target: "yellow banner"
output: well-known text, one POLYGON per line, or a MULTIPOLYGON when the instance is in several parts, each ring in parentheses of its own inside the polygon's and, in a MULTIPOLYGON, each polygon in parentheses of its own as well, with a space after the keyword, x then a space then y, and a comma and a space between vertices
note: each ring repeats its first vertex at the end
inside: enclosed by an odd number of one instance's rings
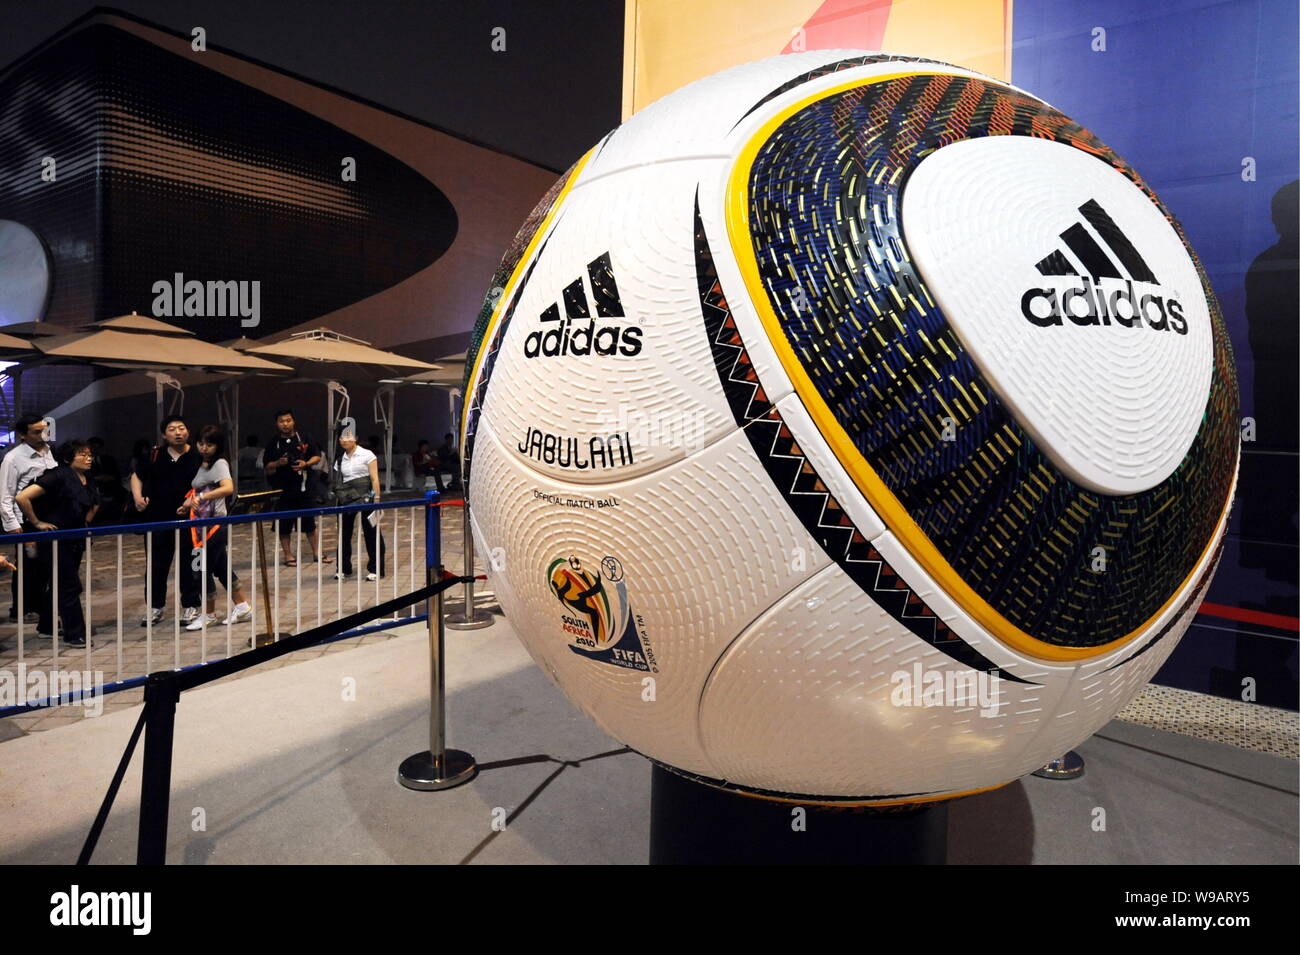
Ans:
POLYGON ((625 50, 623 84, 623 118, 685 84, 731 66, 782 53, 824 49, 856 49, 911 54, 963 66, 1007 81, 1011 74, 1011 46, 1012 0, 722 0, 625 0, 625 50))

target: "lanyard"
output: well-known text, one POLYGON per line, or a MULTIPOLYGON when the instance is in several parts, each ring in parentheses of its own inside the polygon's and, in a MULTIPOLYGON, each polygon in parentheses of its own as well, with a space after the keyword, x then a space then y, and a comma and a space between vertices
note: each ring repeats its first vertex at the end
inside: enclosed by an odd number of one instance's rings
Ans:
MULTIPOLYGON (((202 547, 204 540, 210 540, 220 529, 222 525, 211 525, 205 529, 206 535, 197 527, 191 526, 190 531, 193 547, 195 549, 202 547)), ((186 493, 185 501, 192 501, 197 505, 197 492, 192 488, 186 493)), ((197 507, 191 507, 191 513, 197 513, 197 507)))

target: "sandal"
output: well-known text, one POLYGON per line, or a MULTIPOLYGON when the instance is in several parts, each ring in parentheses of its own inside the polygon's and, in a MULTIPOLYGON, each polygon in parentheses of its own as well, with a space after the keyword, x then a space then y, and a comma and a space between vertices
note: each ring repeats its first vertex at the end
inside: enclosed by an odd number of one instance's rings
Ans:
POLYGON ((284 562, 284 566, 289 567, 296 567, 298 564, 296 558, 286 558, 284 562))
POLYGON ((333 557, 326 555, 318 558, 318 562, 324 564, 332 564, 335 562, 333 557))

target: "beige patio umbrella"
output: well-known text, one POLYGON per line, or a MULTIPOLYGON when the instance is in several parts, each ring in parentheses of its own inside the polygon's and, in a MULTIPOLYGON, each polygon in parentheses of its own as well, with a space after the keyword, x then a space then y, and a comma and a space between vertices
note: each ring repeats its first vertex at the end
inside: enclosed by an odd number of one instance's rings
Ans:
MULTIPOLYGON (((325 382, 327 390, 327 461, 333 464, 335 452, 333 434, 350 407, 350 396, 342 382, 351 379, 374 381, 384 374, 395 377, 404 371, 438 371, 440 366, 373 347, 368 342, 347 336, 325 327, 293 334, 278 342, 245 348, 246 354, 269 357, 293 366, 298 378, 325 382), (334 412, 336 394, 339 398, 338 415, 334 412)), ((393 396, 391 388, 376 394, 375 416, 382 422, 385 433, 385 466, 391 490, 392 460, 393 396)))
POLYGON ((161 423, 165 390, 169 388, 183 396, 182 386, 167 370, 198 369, 217 372, 259 371, 288 373, 293 370, 288 366, 204 341, 185 329, 133 313, 93 323, 67 334, 39 335, 30 340, 41 356, 23 364, 28 367, 61 361, 76 362, 145 373, 155 381, 157 423, 161 423))
MULTIPOLYGON (((0 332, 0 361, 18 363, 34 354, 36 350, 29 340, 0 332)), ((21 366, 14 372, 7 365, 0 373, 9 378, 12 383, 13 406, 12 415, 7 396, 0 388, 0 413, 7 421, 12 421, 18 416, 21 397, 21 366)))
POLYGON ((31 343, 46 356, 103 364, 124 363, 131 367, 154 366, 176 368, 203 368, 215 371, 249 371, 290 372, 290 367, 232 349, 203 341, 187 330, 135 313, 94 323, 69 334, 34 338, 31 343))
POLYGON ((0 358, 32 353, 36 350, 30 341, 13 335, 0 332, 0 358))
POLYGON ((247 354, 265 356, 294 364, 300 375, 313 363, 321 363, 319 367, 332 378, 341 377, 331 373, 336 370, 349 370, 340 367, 350 365, 362 370, 363 376, 372 380, 377 371, 397 372, 401 370, 436 370, 436 365, 373 347, 369 343, 323 328, 294 334, 281 341, 269 344, 260 344, 245 350, 247 354))

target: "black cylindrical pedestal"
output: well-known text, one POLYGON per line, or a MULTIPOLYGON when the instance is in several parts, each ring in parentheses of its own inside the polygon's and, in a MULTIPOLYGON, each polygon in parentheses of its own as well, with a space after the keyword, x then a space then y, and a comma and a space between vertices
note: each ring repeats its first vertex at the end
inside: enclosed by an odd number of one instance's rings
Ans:
POLYGON ((943 864, 946 860, 948 811, 946 802, 923 805, 917 808, 884 812, 804 806, 802 815, 795 812, 797 805, 743 795, 698 783, 653 764, 651 802, 650 863, 667 865, 722 864, 943 864))

